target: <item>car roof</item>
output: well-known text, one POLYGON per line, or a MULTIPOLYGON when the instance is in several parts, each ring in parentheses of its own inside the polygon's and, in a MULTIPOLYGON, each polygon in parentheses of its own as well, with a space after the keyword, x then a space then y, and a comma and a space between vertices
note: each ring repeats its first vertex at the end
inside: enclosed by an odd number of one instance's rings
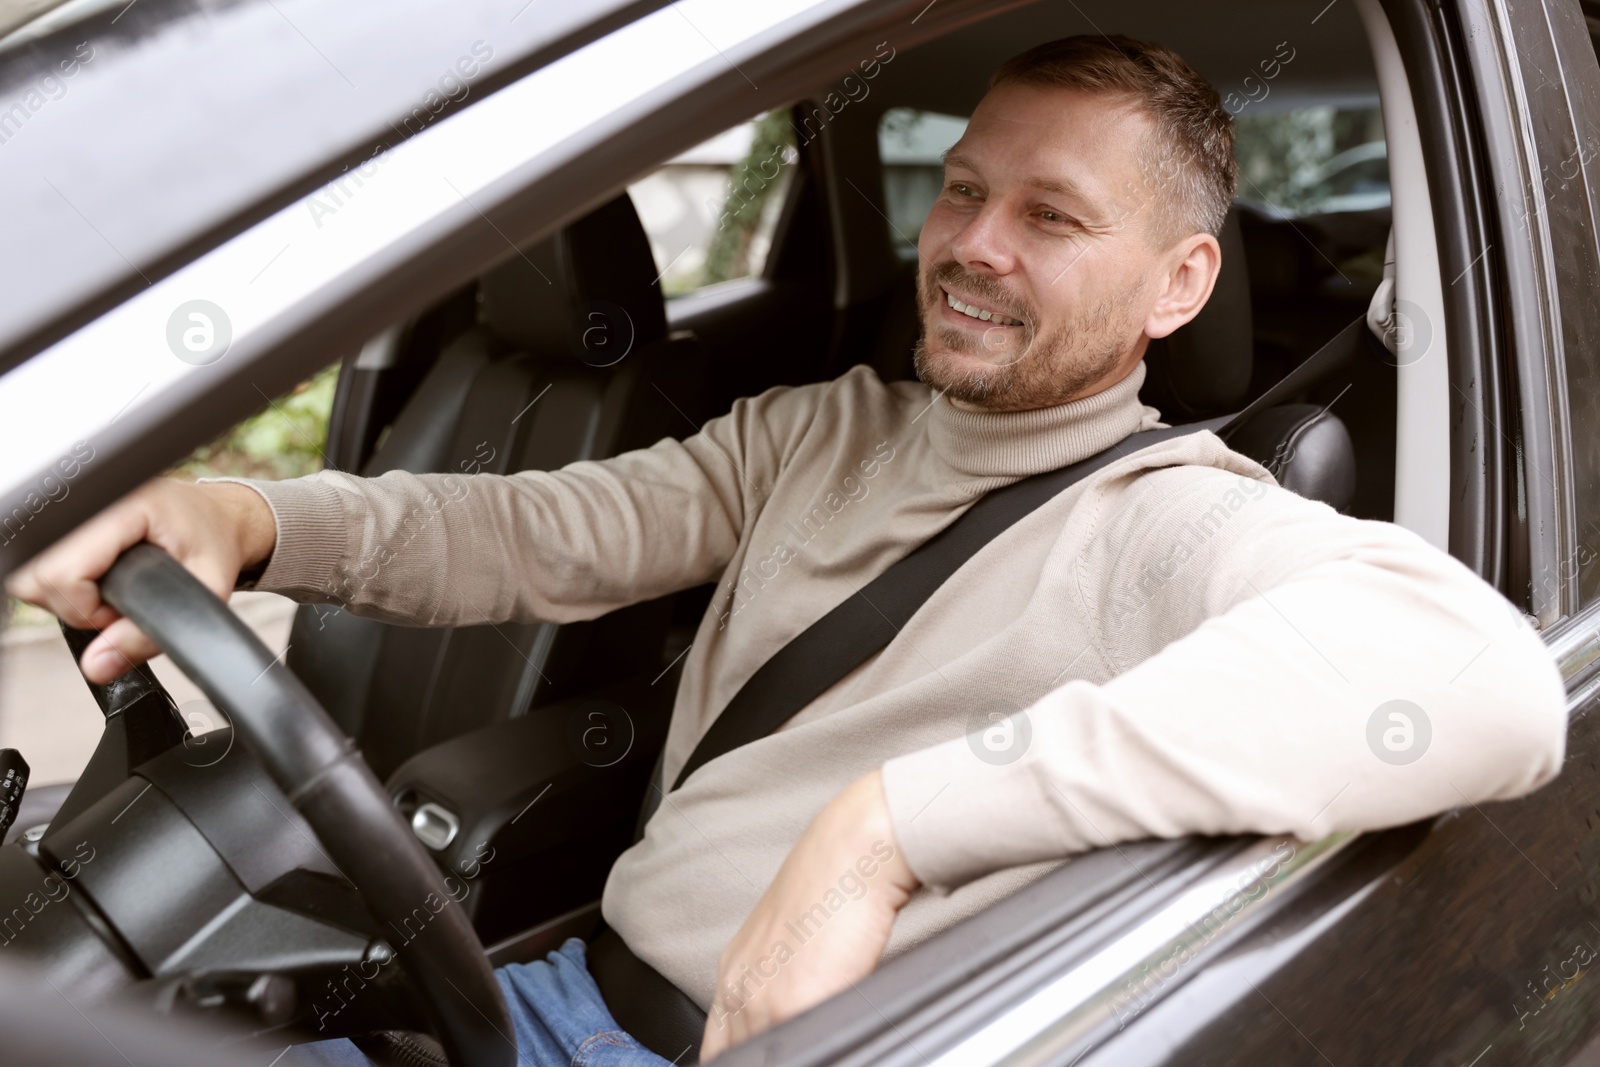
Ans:
POLYGON ((455 109, 666 3, 661 0, 394 0, 376 20, 369 8, 327 0, 142 0, 112 8, 89 3, 86 14, 36 38, 24 27, 0 41, 0 200, 7 204, 7 238, 0 246, 0 373, 218 243, 455 109))
POLYGON ((897 58, 884 88, 883 106, 906 106, 967 116, 988 87, 989 75, 1009 58, 1037 44, 1073 34, 1118 34, 1171 46, 1222 94, 1243 93, 1246 77, 1267 81, 1268 94, 1250 107, 1268 110, 1349 100, 1375 102, 1377 80, 1370 47, 1354 4, 1330 4, 1317 19, 1314 11, 1291 17, 1280 0, 1243 0, 1225 5, 1188 2, 1133 3, 1128 0, 1075 0, 1071 4, 1036 3, 1008 11, 908 51, 903 59, 897 58), (1263 64, 1277 73, 1263 79, 1263 64), (1273 62, 1293 53, 1289 62, 1273 62))

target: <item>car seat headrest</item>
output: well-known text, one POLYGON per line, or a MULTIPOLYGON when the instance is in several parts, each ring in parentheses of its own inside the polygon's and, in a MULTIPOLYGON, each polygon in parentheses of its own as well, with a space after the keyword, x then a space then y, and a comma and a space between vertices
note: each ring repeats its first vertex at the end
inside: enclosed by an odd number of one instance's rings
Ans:
POLYGON ((630 341, 633 347, 665 338, 667 332, 664 306, 651 247, 629 196, 625 193, 535 245, 528 246, 482 277, 479 288, 480 318, 493 332, 528 353, 553 356, 567 355, 603 366, 630 341))
POLYGON ((1248 394, 1253 363, 1253 331, 1249 280, 1237 208, 1230 208, 1218 237, 1223 261, 1212 294, 1195 318, 1165 338, 1151 340, 1145 358, 1147 373, 1140 397, 1144 402, 1159 409, 1167 422, 1190 421, 1236 410, 1248 394))

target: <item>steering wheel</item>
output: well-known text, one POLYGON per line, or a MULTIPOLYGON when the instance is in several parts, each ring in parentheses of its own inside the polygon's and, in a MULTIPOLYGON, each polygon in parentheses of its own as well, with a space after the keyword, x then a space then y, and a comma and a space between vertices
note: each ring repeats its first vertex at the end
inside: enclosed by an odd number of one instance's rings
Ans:
POLYGON ((308 690, 217 597, 160 547, 144 542, 124 552, 100 581, 102 597, 149 636, 231 720, 234 731, 314 830, 335 866, 356 886, 379 924, 398 930, 418 907, 437 912, 419 934, 396 949, 405 971, 419 991, 433 1030, 452 1064, 462 1067, 514 1067, 517 1057, 508 1011, 483 947, 466 916, 451 898, 439 872, 349 738, 344 735, 308 690))

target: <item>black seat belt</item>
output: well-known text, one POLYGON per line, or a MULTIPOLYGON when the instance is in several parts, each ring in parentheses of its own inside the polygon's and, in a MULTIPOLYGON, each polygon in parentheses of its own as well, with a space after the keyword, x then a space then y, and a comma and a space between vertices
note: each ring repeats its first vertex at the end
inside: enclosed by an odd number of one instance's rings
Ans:
MULTIPOLYGON (((989 493, 938 534, 885 571, 774 654, 739 690, 697 745, 674 784, 674 789, 703 764, 741 745, 766 736, 876 652, 885 647, 928 598, 961 565, 998 534, 1066 488, 1116 460, 1155 443, 1209 428, 1225 439, 1257 413, 1275 405, 1337 370, 1360 349, 1383 350, 1361 319, 1357 319, 1237 415, 1131 435, 1108 450, 1059 470, 1035 475, 989 493)), ((694 1038, 705 1025, 705 1014, 669 981, 636 956, 613 930, 606 929, 594 939, 588 965, 606 1003, 623 1028, 663 1058, 699 1050, 694 1038)), ((647 801, 637 838, 655 806, 647 801)), ((657 804, 663 795, 657 785, 648 796, 657 804)), ((660 782, 659 759, 654 778, 660 782)))
POLYGON ((676 789, 701 766, 720 755, 769 734, 855 668, 889 644, 922 605, 963 564, 998 535, 1066 489, 1096 471, 1145 447, 1204 429, 1219 429, 1227 419, 1137 432, 1108 449, 1066 467, 1030 476, 986 494, 943 530, 902 558, 786 644, 748 679, 702 737, 674 783, 676 789))
POLYGON ((1010 526, 1080 480, 1118 460, 1157 443, 1203 430, 1212 430, 1225 441, 1238 426, 1342 366, 1356 352, 1377 343, 1362 317, 1353 321, 1272 387, 1236 415, 1133 434, 1109 449, 1063 468, 1034 475, 988 493, 939 533, 894 564, 780 649, 746 681, 699 741, 671 788, 676 789, 696 770, 718 756, 770 734, 866 660, 887 646, 931 595, 972 556, 1010 526))

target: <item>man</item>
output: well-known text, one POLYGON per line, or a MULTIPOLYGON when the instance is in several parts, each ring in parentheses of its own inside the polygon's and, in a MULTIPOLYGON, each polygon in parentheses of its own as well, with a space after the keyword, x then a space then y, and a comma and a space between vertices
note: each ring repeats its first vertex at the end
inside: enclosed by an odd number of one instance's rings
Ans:
MULTIPOLYGON (((1352 520, 1278 488, 1263 468, 1199 432, 1131 453, 1055 497, 991 542, 937 591, 891 644, 767 737, 709 761, 669 794, 606 884, 603 916, 633 950, 707 1010, 705 1058, 842 990, 891 956, 1024 886, 1072 853, 1129 839, 1194 833, 1289 832, 1304 837, 1405 823, 1461 804, 1524 795, 1558 773, 1566 737, 1563 687, 1539 639, 1498 594, 1450 557, 1391 524, 1352 520), (1375 712, 1404 699, 1432 724, 1423 758, 1394 766, 1368 746, 1375 712)), ((702 734, 752 673, 789 640, 993 489, 1101 452, 1159 421, 1137 398, 1147 343, 1188 323, 1208 299, 1221 262, 1217 235, 1236 184, 1231 123, 1214 90, 1170 50, 1122 38, 1078 37, 1045 44, 1004 64, 946 163, 946 184, 920 235, 918 383, 883 384, 861 367, 832 382, 745 399, 690 439, 556 471, 472 477, 464 494, 446 493, 446 475, 387 474, 371 481, 332 472, 284 483, 152 483, 86 525, 13 577, 10 590, 76 624, 106 628, 82 659, 87 677, 106 681, 156 650, 99 598, 93 582, 125 547, 146 538, 170 550, 222 596, 263 563, 257 587, 419 625, 583 618, 717 578, 721 584, 688 656, 668 737, 663 780, 672 784, 702 734)), ((625 1062, 661 1062, 617 1034, 572 941, 548 962, 502 972, 526 1062, 568 1062, 577 1048, 607 1042, 625 1062)))

